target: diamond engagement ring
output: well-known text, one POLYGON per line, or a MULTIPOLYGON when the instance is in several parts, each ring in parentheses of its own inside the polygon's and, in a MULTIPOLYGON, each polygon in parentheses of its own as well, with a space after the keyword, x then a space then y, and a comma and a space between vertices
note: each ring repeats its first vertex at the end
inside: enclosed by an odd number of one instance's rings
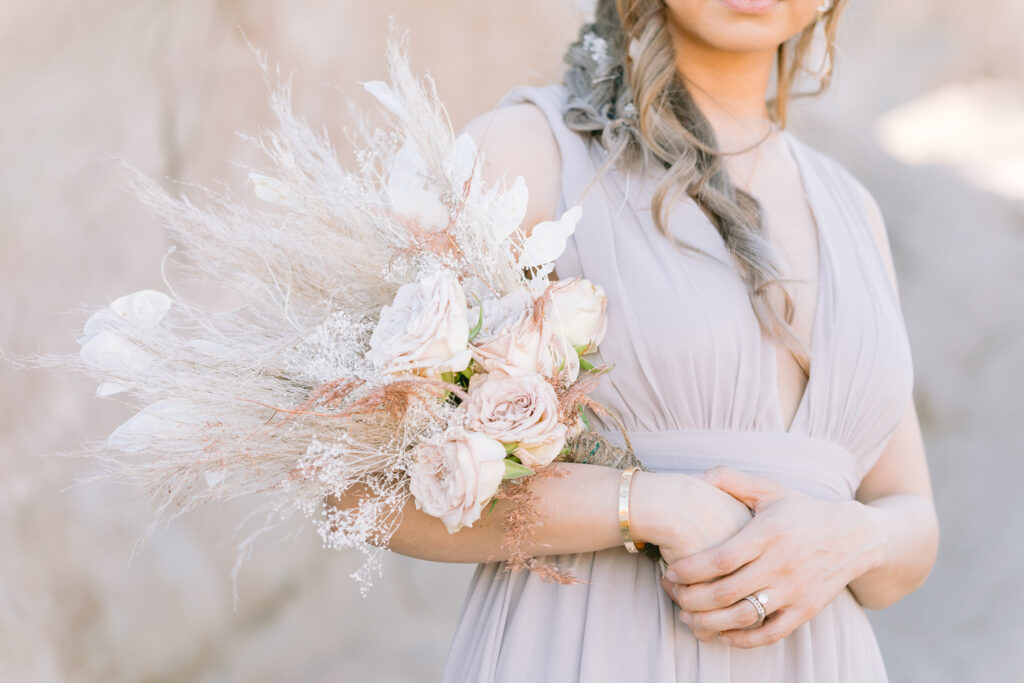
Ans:
POLYGON ((766 606, 768 599, 766 593, 760 591, 760 593, 746 596, 742 599, 749 601, 755 608, 758 614, 758 619, 756 626, 761 626, 767 617, 766 606))

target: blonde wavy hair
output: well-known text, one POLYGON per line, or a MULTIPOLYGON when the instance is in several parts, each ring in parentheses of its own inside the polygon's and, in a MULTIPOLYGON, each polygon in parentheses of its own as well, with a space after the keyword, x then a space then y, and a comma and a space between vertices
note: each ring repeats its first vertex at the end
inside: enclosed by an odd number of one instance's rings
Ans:
MULTIPOLYGON (((619 161, 628 167, 653 156, 667 171, 654 191, 651 208, 657 228, 677 246, 713 258, 708 253, 673 236, 666 227, 666 215, 672 203, 685 191, 710 219, 738 264, 759 324, 769 338, 792 351, 805 372, 809 373, 809 348, 792 329, 794 308, 791 297, 781 285, 786 308, 781 315, 769 300, 769 288, 786 281, 778 264, 778 256, 767 237, 761 206, 751 194, 731 183, 711 127, 693 100, 678 73, 674 48, 667 26, 666 7, 663 0, 597 0, 593 21, 582 25, 578 40, 571 44, 564 58, 569 67, 563 79, 570 95, 564 119, 569 128, 598 140, 609 154, 593 180, 619 161)), ((821 94, 831 83, 837 22, 847 0, 835 0, 823 17, 826 49, 816 91, 795 92, 801 73, 816 74, 805 66, 818 21, 777 47, 775 95, 766 101, 773 121, 785 128, 789 99, 821 94)))

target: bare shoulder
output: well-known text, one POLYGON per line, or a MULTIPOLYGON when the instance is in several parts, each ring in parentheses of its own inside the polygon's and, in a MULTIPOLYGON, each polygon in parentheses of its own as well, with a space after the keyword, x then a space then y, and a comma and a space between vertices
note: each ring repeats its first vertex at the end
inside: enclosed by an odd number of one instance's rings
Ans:
POLYGON ((523 176, 529 195, 525 224, 532 227, 538 222, 555 219, 561 192, 561 158, 558 144, 545 115, 535 104, 521 103, 498 108, 480 114, 464 125, 460 132, 469 134, 477 144, 483 158, 482 175, 485 181, 492 183, 504 178, 509 184, 518 176, 523 176))

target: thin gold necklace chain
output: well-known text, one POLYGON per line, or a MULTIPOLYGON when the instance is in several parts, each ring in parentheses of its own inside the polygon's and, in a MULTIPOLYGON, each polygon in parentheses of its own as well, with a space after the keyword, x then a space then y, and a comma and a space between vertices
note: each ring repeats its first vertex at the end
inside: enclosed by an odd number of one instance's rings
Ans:
POLYGON ((750 172, 744 183, 744 189, 748 192, 750 192, 751 182, 758 163, 760 159, 760 154, 764 143, 758 145, 755 154, 754 160, 752 164, 750 172))
POLYGON ((780 128, 778 124, 771 121, 766 121, 770 124, 771 132, 761 142, 757 144, 753 162, 749 173, 742 187, 749 193, 750 191, 750 185, 760 159, 762 148, 766 142, 779 132, 780 128))

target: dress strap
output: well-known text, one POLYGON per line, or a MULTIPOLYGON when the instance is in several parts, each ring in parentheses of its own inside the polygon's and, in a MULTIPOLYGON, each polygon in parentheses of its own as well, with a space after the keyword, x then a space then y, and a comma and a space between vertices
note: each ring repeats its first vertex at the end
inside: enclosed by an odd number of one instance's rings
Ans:
MULTIPOLYGON (((652 355, 649 346, 651 340, 644 338, 634 302, 630 301, 624 281, 632 268, 643 267, 644 222, 649 215, 646 196, 640 192, 640 183, 635 182, 631 192, 630 173, 621 174, 615 168, 594 180, 605 158, 603 146, 584 135, 572 130, 564 123, 563 115, 570 98, 568 88, 561 83, 542 86, 518 86, 502 97, 499 106, 530 102, 539 107, 547 119, 561 151, 561 210, 577 205, 582 206, 583 214, 573 235, 569 237, 565 251, 555 264, 559 278, 579 276, 598 284, 604 289, 608 303, 608 318, 617 322, 622 331, 607 336, 596 353, 596 363, 615 358, 615 376, 626 382, 642 382, 650 388, 651 404, 644 407, 630 406, 639 410, 664 405, 663 397, 671 393, 674 379, 659 372, 658 358, 652 355)), ((597 425, 614 430, 614 425, 596 415, 590 415, 597 425)), ((616 379, 609 377, 602 380, 610 393, 616 379)), ((608 401, 605 407, 618 412, 608 401)))

